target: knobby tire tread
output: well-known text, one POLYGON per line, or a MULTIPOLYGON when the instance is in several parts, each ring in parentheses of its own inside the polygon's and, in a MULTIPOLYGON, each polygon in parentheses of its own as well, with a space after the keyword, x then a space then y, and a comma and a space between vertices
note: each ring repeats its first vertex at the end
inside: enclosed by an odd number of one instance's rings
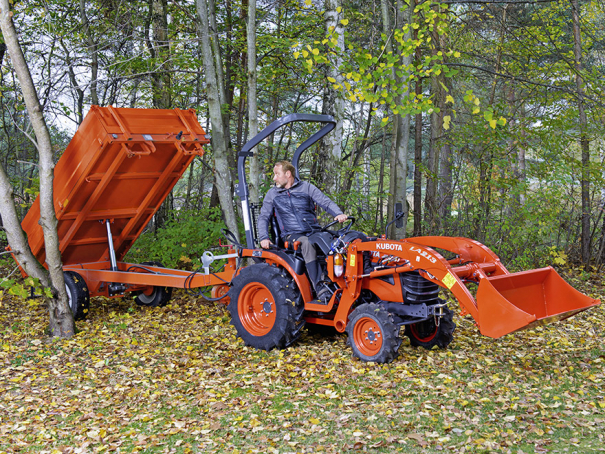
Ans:
POLYGON ((456 325, 453 320, 453 311, 447 307, 444 307, 444 316, 441 317, 440 324, 436 336, 432 339, 430 341, 424 342, 416 338, 409 325, 406 326, 405 335, 409 337, 411 345, 415 347, 422 347, 429 350, 436 346, 442 349, 447 348, 453 339, 453 334, 456 328, 456 325))
POLYGON ((395 324, 393 316, 381 305, 374 303, 365 303, 358 306, 349 316, 349 321, 346 328, 347 336, 347 344, 353 351, 353 355, 366 362, 389 363, 396 359, 398 355, 398 351, 402 341, 399 335, 400 327, 395 324), (353 339, 353 333, 356 322, 364 317, 368 317, 372 318, 380 324, 381 328, 383 343, 381 350, 376 354, 372 356, 366 356, 358 350, 353 339))
POLYGON ((268 351, 275 348, 282 349, 291 345, 301 336, 304 325, 304 306, 300 293, 291 277, 283 270, 265 263, 260 263, 244 268, 237 277, 233 279, 233 284, 229 292, 230 301, 228 307, 231 314, 231 323, 236 329, 238 336, 242 338, 245 344, 254 348, 268 351), (240 292, 247 284, 259 282, 270 291, 275 301, 276 320, 270 331, 262 336, 256 336, 248 332, 240 321, 238 310, 238 301, 240 292))

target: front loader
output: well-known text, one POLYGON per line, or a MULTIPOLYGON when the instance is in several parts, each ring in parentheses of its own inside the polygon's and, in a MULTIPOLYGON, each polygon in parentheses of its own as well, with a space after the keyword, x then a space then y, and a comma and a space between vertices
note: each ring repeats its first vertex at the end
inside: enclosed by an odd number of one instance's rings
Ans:
POLYGON ((340 229, 330 229, 336 221, 310 234, 309 238, 325 262, 333 293, 328 304, 320 304, 315 299, 297 243, 289 244, 281 241, 278 223, 272 222, 272 238, 275 246, 267 250, 257 248, 256 208, 249 203, 245 169, 246 159, 252 155, 252 149, 277 129, 293 122, 318 122, 325 125, 297 149, 291 159, 298 177, 299 160, 302 153, 334 128, 335 122, 331 116, 292 114, 274 122, 249 142, 240 152, 238 162, 239 183, 238 190, 242 203, 247 245, 240 248, 243 257, 252 257, 255 263, 246 267, 233 279, 229 293, 232 323, 246 344, 260 349, 285 348, 298 338, 305 323, 327 326, 348 334, 348 342, 355 356, 365 361, 388 362, 396 359, 401 342, 401 327, 413 346, 446 348, 452 340, 455 327, 452 311, 439 295, 441 290, 450 291, 458 301, 463 315, 470 313, 483 335, 495 338, 520 330, 566 318, 601 303, 573 289, 550 267, 511 274, 493 252, 479 242, 464 238, 442 237, 420 237, 397 240, 369 236, 351 229, 355 221, 353 217, 340 229), (475 286, 476 296, 470 292, 475 286))

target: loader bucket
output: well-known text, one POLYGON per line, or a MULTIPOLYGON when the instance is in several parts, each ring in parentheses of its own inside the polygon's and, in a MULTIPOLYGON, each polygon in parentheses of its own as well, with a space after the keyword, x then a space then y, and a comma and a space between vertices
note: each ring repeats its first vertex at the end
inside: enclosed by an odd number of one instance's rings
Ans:
POLYGON ((481 333, 492 338, 498 338, 515 331, 542 325, 567 318, 591 307, 600 304, 599 300, 590 298, 575 289, 562 279, 552 267, 545 268, 486 278, 480 281, 476 296, 479 318, 478 322, 481 333))

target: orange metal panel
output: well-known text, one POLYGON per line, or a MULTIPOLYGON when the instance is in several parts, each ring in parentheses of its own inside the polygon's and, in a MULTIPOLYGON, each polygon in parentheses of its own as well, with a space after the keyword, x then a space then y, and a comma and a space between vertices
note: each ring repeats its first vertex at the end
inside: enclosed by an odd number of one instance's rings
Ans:
POLYGON ((598 300, 589 297, 576 290, 561 278, 552 267, 526 271, 484 279, 480 281, 477 293, 477 301, 479 309, 479 324, 482 334, 496 338, 515 331, 549 323, 569 317, 577 313, 599 304, 598 300))
MULTIPOLYGON (((106 228, 102 220, 111 219, 117 261, 122 259, 196 155, 203 155, 202 146, 208 142, 193 110, 134 109, 93 106, 55 167, 54 198, 63 263, 66 267, 80 263, 101 262, 109 259, 106 228)), ((42 230, 38 223, 40 212, 37 199, 22 223, 34 255, 43 263, 45 258, 42 230)))

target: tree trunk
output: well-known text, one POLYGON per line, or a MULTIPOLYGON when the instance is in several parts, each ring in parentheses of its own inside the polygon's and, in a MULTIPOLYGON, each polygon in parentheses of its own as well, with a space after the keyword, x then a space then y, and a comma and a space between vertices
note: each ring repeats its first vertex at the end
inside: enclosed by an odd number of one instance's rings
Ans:
MULTIPOLYGON (((413 197, 414 219, 414 225, 413 236, 422 236, 422 152, 422 129, 423 125, 422 118, 422 113, 418 113, 415 117, 415 130, 414 179, 414 193, 413 197)), ((421 94, 422 92, 421 82, 419 78, 416 83, 416 94, 421 94)))
POLYGON ((214 22, 214 18, 209 16, 210 7, 207 0, 196 0, 197 11, 200 18, 200 31, 201 45, 204 63, 209 111, 212 126, 211 135, 212 149, 214 157, 215 180, 223 214, 227 228, 233 232, 239 240, 239 235, 233 201, 233 189, 228 157, 230 152, 228 132, 228 124, 224 124, 221 108, 221 100, 225 98, 221 89, 222 85, 219 81, 215 62, 221 62, 220 55, 216 55, 211 44, 209 35, 210 21, 214 22))
MULTIPOLYGON (((437 101, 440 109, 441 128, 440 132, 441 136, 439 143, 440 148, 439 165, 439 196, 438 207, 439 223, 441 227, 441 233, 446 234, 451 216, 453 197, 452 169, 453 157, 452 149, 449 138, 449 133, 444 126, 444 120, 446 116, 452 117, 452 110, 446 100, 447 94, 451 93, 452 89, 450 79, 446 77, 445 73, 441 72, 437 77, 441 95, 437 101)), ((434 30, 433 35, 433 42, 435 43, 437 52, 444 52, 443 63, 447 65, 447 50, 449 47, 446 36, 434 30)), ((439 5, 439 12, 443 12, 439 5)))
MULTIPOLYGON (((443 234, 447 234, 446 231, 448 227, 451 216, 451 212, 453 199, 452 170, 453 155, 451 145, 448 139, 448 133, 443 127, 443 118, 447 115, 451 116, 451 111, 448 107, 445 98, 446 93, 442 91, 442 96, 439 100, 440 107, 442 112, 441 119, 442 119, 441 130, 442 136, 440 141, 439 184, 439 203, 438 207, 439 219, 443 234)), ((447 87, 449 85, 447 78, 439 76, 441 83, 447 87)))
MULTIPOLYGON (((256 53, 256 0, 248 0, 247 46, 248 86, 248 101, 249 139, 255 137, 258 132, 257 84, 256 53)), ((251 202, 258 204, 260 199, 259 193, 260 179, 260 175, 258 151, 258 146, 253 150, 255 155, 250 158, 250 180, 249 189, 251 202)))
MULTIPOLYGON (((361 140, 355 140, 350 162, 350 168, 356 169, 359 164, 361 157, 366 149, 372 121, 372 115, 371 115, 373 104, 369 103, 368 112, 363 136, 361 140)), ((354 176, 354 172, 348 172, 345 178, 345 181, 342 187, 341 191, 349 192, 352 186, 354 176)), ((363 106, 360 110, 360 123, 363 119, 364 111, 363 106)), ((359 135, 356 131, 355 137, 359 137, 359 135)))
MULTIPOLYGON (((321 164, 317 175, 319 183, 329 192, 333 193, 337 191, 340 162, 342 157, 343 129, 343 122, 345 111, 345 103, 339 91, 333 88, 334 83, 342 85, 343 81, 339 68, 342 64, 342 58, 338 56, 327 68, 322 111, 323 114, 332 115, 336 121, 336 127, 332 132, 323 138, 321 142, 320 155, 321 164), (337 82, 329 82, 330 78, 337 82)), ((341 0, 325 0, 325 22, 326 34, 335 37, 337 41, 338 52, 344 50, 344 27, 341 23, 342 16, 341 9, 341 0)))
POLYGON ((46 287, 51 287, 48 271, 42 267, 32 253, 20 224, 19 219, 14 202, 14 195, 10 180, 3 166, 0 166, 0 212, 2 216, 2 224, 7 235, 7 239, 13 254, 18 263, 24 268, 29 275, 40 280, 41 284, 46 287))
POLYGON ((590 210, 590 146, 587 131, 587 118, 584 103, 584 82, 582 76, 583 65, 582 60, 582 49, 579 18, 579 7, 578 0, 572 0, 574 45, 574 53, 575 79, 577 91, 580 130, 581 162, 581 195, 582 207, 581 230, 581 250, 582 262, 587 266, 590 260, 591 253, 590 248, 590 225, 591 221, 590 210))
POLYGON ((525 117, 525 104, 523 104, 520 109, 521 125, 521 130, 520 134, 522 139, 520 142, 517 153, 517 178, 520 184, 519 203, 521 206, 525 205, 526 172, 526 149, 528 145, 526 140, 527 135, 525 126, 526 122, 525 117))
POLYGON ((76 94, 76 104, 77 124, 80 125, 84 118, 84 90, 79 86, 76 75, 75 70, 74 72, 73 62, 67 47, 61 38, 60 42, 65 52, 65 62, 67 66, 67 70, 72 87, 76 94))
MULTIPOLYGON (((52 146, 49 131, 44 118, 36 91, 18 39, 10 13, 9 0, 0 0, 0 23, 5 42, 22 89, 23 97, 37 141, 36 145, 39 153, 40 201, 40 224, 43 230, 46 255, 46 261, 49 270, 52 295, 48 302, 50 321, 50 332, 52 336, 68 338, 74 335, 75 329, 73 315, 68 303, 68 298, 64 281, 57 229, 57 221, 54 209, 53 196, 53 174, 54 164, 52 158, 52 146)), ((20 240, 15 246, 22 249, 23 245, 20 240)), ((14 214, 9 211, 2 216, 14 214)), ((28 274, 31 270, 24 268, 28 274)), ((12 223, 19 222, 15 218, 12 223)), ((34 270, 35 274, 40 270, 34 270)))
POLYGON ((376 215, 374 227, 376 231, 380 230, 381 235, 384 231, 383 228, 385 227, 384 222, 383 204, 384 202, 383 198, 384 188, 385 169, 386 157, 386 134, 383 134, 381 159, 378 183, 378 199, 376 215))
POLYGON ((98 83, 98 69, 99 65, 98 60, 98 44, 94 39, 91 31, 89 21, 86 12, 86 0, 80 0, 80 7, 81 21, 91 54, 91 82, 90 86, 91 98, 91 103, 94 105, 99 105, 97 89, 98 83))
MULTIPOLYGON (((425 223, 429 234, 437 234, 436 230, 438 222, 437 215, 437 193, 439 165, 439 145, 438 143, 442 129, 442 121, 439 114, 433 111, 430 116, 430 141, 427 162, 427 174, 426 179, 425 202, 424 206, 425 210, 425 223)), ((434 94, 439 89, 432 79, 432 90, 434 94)))
MULTIPOLYGON (((387 222, 391 222, 394 218, 396 202, 401 202, 403 206, 403 227, 397 228, 393 222, 387 235, 391 238, 405 238, 407 228, 407 218, 409 210, 407 199, 407 164, 411 116, 398 114, 394 116, 395 127, 393 141, 390 175, 390 188, 388 202, 387 222)), ((390 18, 388 5, 386 0, 382 0, 383 32, 386 36, 390 36, 391 30, 402 30, 405 24, 410 25, 405 32, 405 41, 411 41, 411 32, 412 14, 414 7, 413 1, 409 6, 398 0, 396 4, 395 19, 393 25, 390 18)), ((407 68, 412 62, 412 57, 406 55, 401 57, 401 68, 407 68)), ((399 85, 403 85, 405 78, 397 75, 394 67, 391 76, 397 80, 399 85)), ((397 96, 397 104, 402 105, 401 96, 397 96)), ((393 46, 389 46, 391 51, 393 46)), ((407 91, 403 96, 407 96, 407 91)))
POLYGON ((167 0, 150 0, 150 12, 152 32, 152 38, 147 41, 148 48, 155 63, 156 70, 151 73, 151 80, 153 95, 153 104, 155 108, 162 109, 166 109, 171 108, 171 83, 169 67, 170 63, 170 50, 168 38, 167 4, 167 0))

